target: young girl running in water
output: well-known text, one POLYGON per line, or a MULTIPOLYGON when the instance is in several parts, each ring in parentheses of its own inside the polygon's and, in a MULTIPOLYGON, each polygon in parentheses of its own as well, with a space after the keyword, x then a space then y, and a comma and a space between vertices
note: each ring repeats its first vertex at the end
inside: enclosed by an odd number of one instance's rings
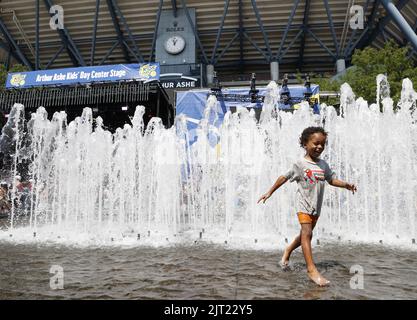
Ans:
POLYGON ((313 260, 311 246, 312 232, 320 215, 321 208, 323 200, 324 189, 326 180, 332 186, 344 188, 355 193, 357 189, 355 185, 336 179, 335 174, 324 160, 320 159, 320 156, 324 150, 327 138, 327 134, 322 127, 307 127, 302 133, 300 139, 300 144, 305 150, 305 156, 294 163, 289 171, 284 175, 279 177, 269 191, 260 197, 258 203, 263 200, 263 203, 280 187, 289 180, 292 182, 297 182, 297 194, 296 211, 301 227, 300 233, 285 250, 280 264, 284 268, 288 267, 290 255, 297 248, 301 245, 306 263, 308 275, 317 285, 324 286, 330 283, 319 272, 316 267, 313 260))

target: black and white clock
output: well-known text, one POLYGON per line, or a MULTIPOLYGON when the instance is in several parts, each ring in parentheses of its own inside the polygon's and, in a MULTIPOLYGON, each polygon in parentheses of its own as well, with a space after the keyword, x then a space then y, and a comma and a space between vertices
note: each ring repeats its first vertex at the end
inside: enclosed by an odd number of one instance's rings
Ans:
POLYGON ((185 40, 182 36, 178 35, 174 35, 174 36, 169 37, 166 41, 164 45, 166 51, 170 54, 175 55, 181 53, 184 49, 186 44, 185 40))

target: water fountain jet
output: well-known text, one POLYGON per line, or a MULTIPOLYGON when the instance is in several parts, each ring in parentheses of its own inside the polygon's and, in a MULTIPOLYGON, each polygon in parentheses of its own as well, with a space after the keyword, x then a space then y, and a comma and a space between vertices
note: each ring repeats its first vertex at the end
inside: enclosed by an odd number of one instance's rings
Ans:
MULTIPOLYGON (((126 237, 154 233, 149 242, 156 243, 168 235, 178 234, 177 240, 182 241, 184 234, 192 239, 198 231, 200 240, 204 234, 206 242, 222 243, 225 236, 232 244, 257 243, 280 243, 281 235, 292 236, 297 234, 299 226, 293 208, 295 197, 293 184, 288 184, 271 197, 265 205, 256 204, 257 197, 268 189, 278 175, 286 172, 291 162, 304 154, 298 146, 298 136, 306 126, 322 124, 329 133, 327 146, 323 155, 340 178, 355 182, 358 186, 358 193, 353 195, 341 189, 327 187, 320 221, 323 240, 324 232, 332 237, 377 243, 380 239, 385 243, 406 241, 416 234, 417 173, 415 162, 417 151, 416 94, 409 79, 404 79, 400 102, 396 105, 389 96, 389 84, 382 75, 378 80, 377 103, 370 106, 361 98, 356 99, 352 89, 346 84, 341 87, 341 115, 334 108, 323 104, 321 115, 314 115, 307 103, 292 114, 272 108, 278 97, 276 85, 271 84, 259 122, 246 108, 238 108, 236 113, 225 113, 222 125, 217 113, 221 109, 215 97, 210 97, 195 135, 186 130, 186 118, 178 114, 174 126, 167 129, 162 126, 160 119, 153 118, 145 129, 142 120, 144 107, 137 106, 131 125, 126 125, 112 134, 104 129, 100 118, 94 123, 91 110, 86 108, 81 116, 67 124, 65 113, 56 113, 49 122, 45 109, 39 108, 28 122, 27 143, 31 148, 24 147, 23 131, 17 134, 12 155, 13 168, 12 176, 18 174, 18 163, 23 159, 33 159, 28 173, 34 184, 28 213, 29 219, 28 236, 42 228, 58 233, 70 241, 75 241, 85 234, 99 238, 108 234, 122 234, 126 237)), ((26 227, 18 226, 22 213, 13 209, 12 222, 9 232, 26 227)), ((9 128, 19 128, 21 124, 10 119, 9 128)), ((12 111, 17 115, 23 108, 17 104, 12 111)))

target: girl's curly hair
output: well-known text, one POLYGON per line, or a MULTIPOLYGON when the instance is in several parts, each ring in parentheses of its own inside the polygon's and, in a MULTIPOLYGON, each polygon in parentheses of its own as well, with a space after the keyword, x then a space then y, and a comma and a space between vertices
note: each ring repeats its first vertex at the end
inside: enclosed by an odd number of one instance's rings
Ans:
POLYGON ((305 129, 304 129, 299 139, 300 146, 303 148, 307 143, 311 135, 312 135, 315 133, 321 133, 325 136, 327 137, 328 133, 321 127, 309 127, 305 129))

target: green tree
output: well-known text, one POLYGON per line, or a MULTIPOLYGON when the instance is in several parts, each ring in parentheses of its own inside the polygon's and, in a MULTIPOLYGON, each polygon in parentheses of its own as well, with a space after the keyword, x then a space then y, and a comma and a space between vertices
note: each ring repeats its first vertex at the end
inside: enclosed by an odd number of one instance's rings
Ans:
POLYGON ((357 97, 362 97, 370 103, 376 102, 376 78, 378 74, 386 74, 390 85, 390 95, 396 104, 400 100, 403 78, 409 78, 417 87, 417 68, 413 60, 408 58, 409 47, 400 47, 393 41, 388 41, 382 49, 367 47, 362 50, 355 50, 352 59, 353 68, 349 68, 343 76, 336 80, 326 79, 313 79, 314 83, 319 83, 321 91, 331 91, 338 90, 343 83, 347 82, 352 88, 357 97))

